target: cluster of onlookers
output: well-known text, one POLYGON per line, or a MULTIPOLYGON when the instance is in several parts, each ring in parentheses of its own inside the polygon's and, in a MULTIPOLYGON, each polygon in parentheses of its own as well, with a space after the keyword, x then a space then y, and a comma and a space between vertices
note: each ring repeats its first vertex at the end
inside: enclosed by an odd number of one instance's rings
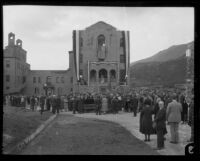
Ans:
POLYGON ((9 106, 22 107, 26 109, 30 109, 33 111, 40 111, 40 112, 42 115, 44 111, 50 111, 54 113, 59 113, 59 111, 64 109, 64 106, 65 96, 58 96, 54 95, 50 96, 46 96, 42 95, 38 96, 33 96, 15 95, 7 95, 5 96, 4 97, 4 104, 9 106))
POLYGON ((20 107, 25 107, 26 105, 26 97, 23 95, 5 95, 3 101, 4 99, 4 105, 20 107))
POLYGON ((124 95, 117 93, 102 94, 96 93, 80 93, 76 94, 72 94, 68 96, 68 104, 69 110, 72 110, 75 114, 76 112, 81 113, 85 112, 85 110, 84 105, 93 104, 94 109, 95 109, 97 114, 102 114, 111 113, 115 114, 122 110, 127 112, 129 111, 133 111, 135 117, 137 114, 138 100, 136 96, 137 95, 132 94, 128 95, 124 95))
POLYGON ((150 141, 150 135, 155 134, 157 134, 157 148, 155 149, 159 149, 159 150, 164 148, 164 143, 165 139, 164 135, 167 133, 166 122, 170 127, 170 131, 171 139, 170 143, 177 144, 179 141, 179 123, 182 122, 182 124, 189 124, 191 127, 191 137, 189 141, 193 141, 194 137, 194 130, 193 119, 194 121, 193 112, 193 95, 191 99, 186 98, 185 93, 178 91, 178 92, 174 90, 172 91, 165 91, 162 89, 159 91, 154 91, 150 90, 142 91, 144 92, 139 91, 139 101, 141 106, 139 107, 141 112, 140 115, 140 132, 145 135, 145 140, 143 141, 150 141), (154 115, 154 119, 152 119, 152 115, 154 115))
POLYGON ((140 126, 139 130, 145 137, 145 141, 150 141, 150 135, 157 135, 157 149, 164 149, 165 134, 168 134, 167 130, 166 125, 170 125, 171 143, 176 144, 179 142, 179 136, 178 131, 180 121, 183 124, 188 124, 191 128, 191 137, 189 141, 194 141, 194 112, 193 95, 191 100, 187 98, 185 92, 178 89, 159 88, 161 89, 149 88, 144 89, 142 88, 137 88, 129 90, 127 93, 121 93, 113 92, 107 94, 93 93, 72 93, 67 96, 58 96, 54 95, 48 96, 40 95, 42 96, 32 96, 14 95, 10 95, 4 96, 4 104, 20 107, 26 107, 26 103, 32 111, 39 110, 41 114, 46 110, 51 111, 55 114, 62 110, 73 111, 74 115, 76 112, 81 113, 85 113, 87 108, 95 110, 96 115, 99 115, 109 113, 117 114, 120 111, 129 112, 133 112, 133 115, 135 118, 140 111, 140 126))

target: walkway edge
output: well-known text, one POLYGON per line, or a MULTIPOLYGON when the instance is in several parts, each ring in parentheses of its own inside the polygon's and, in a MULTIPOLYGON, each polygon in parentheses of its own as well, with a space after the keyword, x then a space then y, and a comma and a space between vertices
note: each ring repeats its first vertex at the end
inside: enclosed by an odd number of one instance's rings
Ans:
POLYGON ((18 152, 22 150, 24 148, 25 148, 26 145, 30 142, 39 134, 55 119, 57 115, 58 114, 56 114, 52 116, 38 127, 35 131, 34 133, 33 133, 27 137, 22 141, 18 144, 10 149, 2 153, 5 154, 12 154, 14 152, 18 152))

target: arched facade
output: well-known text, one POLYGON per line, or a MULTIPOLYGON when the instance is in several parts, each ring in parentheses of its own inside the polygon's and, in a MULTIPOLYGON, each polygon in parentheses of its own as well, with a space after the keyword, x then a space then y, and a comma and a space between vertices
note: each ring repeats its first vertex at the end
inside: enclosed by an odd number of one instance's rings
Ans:
POLYGON ((100 70, 99 71, 99 81, 102 85, 102 83, 106 83, 108 80, 108 73, 106 69, 102 69, 100 70))
POLYGON ((113 68, 111 71, 110 69, 110 80, 111 82, 115 82, 116 80, 116 72, 113 68))
POLYGON ((112 26, 104 22, 101 21, 88 27, 83 30, 73 30, 73 50, 70 54, 70 61, 72 65, 70 65, 73 75, 73 91, 77 92, 82 91, 90 91, 101 92, 101 89, 106 88, 105 92, 111 90, 120 85, 129 85, 128 81, 120 78, 126 76, 124 75, 120 76, 120 71, 124 70, 126 75, 130 75, 129 74, 129 31, 125 31, 119 30, 112 26), (80 76, 80 71, 83 71, 83 78, 87 83, 86 85, 78 83, 78 78, 79 80, 78 73, 80 76), (85 40, 83 46, 78 44, 81 42, 77 41, 78 40, 82 41, 81 39, 85 40), (122 56, 124 57, 124 61, 120 61, 122 56), (81 56, 81 62, 80 58, 81 56))
POLYGON ((97 77, 96 79, 97 74, 96 73, 96 69, 95 71, 94 69, 90 71, 90 82, 96 82, 96 81, 97 77))

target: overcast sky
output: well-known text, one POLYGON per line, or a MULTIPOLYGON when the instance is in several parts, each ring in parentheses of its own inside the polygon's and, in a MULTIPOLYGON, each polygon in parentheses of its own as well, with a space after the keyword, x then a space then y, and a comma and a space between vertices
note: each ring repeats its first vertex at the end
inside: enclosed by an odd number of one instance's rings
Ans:
POLYGON ((27 62, 31 65, 31 69, 36 70, 38 69, 43 70, 64 70, 68 68, 69 64, 68 55, 68 51, 72 50, 72 31, 76 29, 78 30, 82 30, 91 25, 99 21, 103 21, 115 27, 119 30, 130 30, 130 61, 133 62, 153 55, 162 50, 174 45, 182 44, 190 42, 194 40, 194 9, 191 7, 169 7, 171 8, 163 7, 87 7, 51 6, 3 6, 3 16, 4 48, 8 43, 8 33, 11 32, 15 33, 16 39, 20 38, 23 42, 23 47, 27 52, 27 62))

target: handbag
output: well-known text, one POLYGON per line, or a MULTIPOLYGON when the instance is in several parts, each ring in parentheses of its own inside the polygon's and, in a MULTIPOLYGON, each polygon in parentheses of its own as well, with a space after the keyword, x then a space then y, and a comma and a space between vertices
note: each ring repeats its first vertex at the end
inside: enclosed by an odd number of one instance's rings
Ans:
POLYGON ((156 126, 156 122, 154 121, 152 125, 152 126, 155 130, 156 126))

